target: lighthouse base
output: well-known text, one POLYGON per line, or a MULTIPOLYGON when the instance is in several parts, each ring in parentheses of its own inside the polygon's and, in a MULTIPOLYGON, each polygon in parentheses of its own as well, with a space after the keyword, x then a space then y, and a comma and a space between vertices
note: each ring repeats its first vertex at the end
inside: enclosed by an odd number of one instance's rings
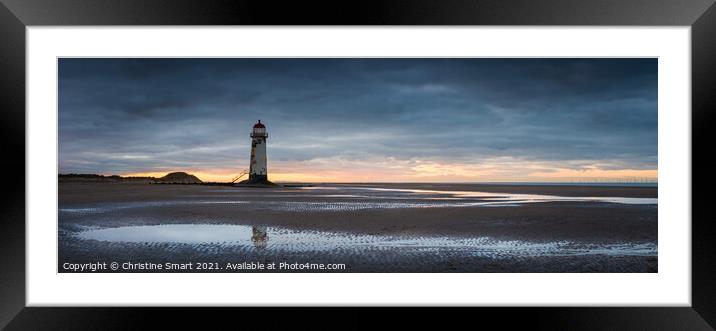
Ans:
POLYGON ((249 177, 248 181, 259 182, 267 182, 268 180, 267 175, 258 175, 250 174, 249 177))
POLYGON ((235 186, 240 186, 263 187, 271 187, 276 186, 278 185, 274 183, 270 181, 269 181, 266 175, 251 175, 249 178, 240 182, 235 184, 235 186))

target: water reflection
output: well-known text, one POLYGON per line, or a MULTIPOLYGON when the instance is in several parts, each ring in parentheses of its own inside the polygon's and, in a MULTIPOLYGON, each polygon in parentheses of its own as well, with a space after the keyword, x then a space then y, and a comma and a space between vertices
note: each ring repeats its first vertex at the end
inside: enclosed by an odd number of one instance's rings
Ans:
POLYGON ((263 226, 252 226, 252 234, 251 239, 256 249, 265 249, 267 246, 268 240, 268 236, 266 228, 263 226))
POLYGON ((387 191, 402 192, 420 195, 432 194, 443 195, 449 195, 450 197, 462 199, 467 198, 477 198, 487 202, 474 203, 471 205, 497 205, 505 202, 512 203, 555 202, 603 202, 627 204, 658 204, 658 198, 608 197, 569 197, 539 194, 503 193, 494 193, 475 191, 434 190, 418 189, 375 188, 361 187, 359 189, 378 191, 387 191))
POLYGON ((78 239, 111 242, 137 243, 148 245, 159 243, 187 244, 200 250, 207 245, 216 245, 228 249, 249 249, 270 252, 350 252, 361 254, 373 250, 409 251, 418 252, 457 252, 468 255, 495 258, 507 258, 533 256, 584 255, 657 256, 657 247, 655 243, 584 244, 566 241, 536 242, 517 240, 504 240, 488 237, 403 236, 354 234, 337 232, 303 230, 295 230, 277 227, 219 224, 168 224, 166 225, 134 226, 86 230, 75 234, 78 239), (268 230, 272 233, 271 246, 268 245, 268 230))

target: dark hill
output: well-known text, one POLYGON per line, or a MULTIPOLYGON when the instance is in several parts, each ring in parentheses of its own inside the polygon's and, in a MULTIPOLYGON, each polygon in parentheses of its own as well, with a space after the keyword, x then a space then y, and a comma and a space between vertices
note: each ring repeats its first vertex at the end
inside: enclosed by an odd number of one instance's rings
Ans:
POLYGON ((150 183, 156 179, 153 177, 123 177, 116 175, 109 175, 87 174, 76 174, 59 174, 58 177, 59 182, 121 182, 144 183, 150 183))
POLYGON ((172 172, 156 180, 159 182, 168 183, 179 183, 183 184, 198 183, 203 183, 200 179, 193 175, 183 172, 172 172))

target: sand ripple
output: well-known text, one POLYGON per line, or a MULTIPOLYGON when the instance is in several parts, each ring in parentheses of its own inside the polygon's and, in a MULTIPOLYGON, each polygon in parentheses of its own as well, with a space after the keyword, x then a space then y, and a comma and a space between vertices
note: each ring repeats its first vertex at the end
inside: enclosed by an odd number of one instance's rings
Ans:
POLYGON ((215 254, 225 249, 282 251, 293 252, 340 252, 340 254, 358 254, 362 251, 398 250, 418 252, 449 252, 497 259, 519 257, 579 255, 657 256, 657 246, 651 243, 637 244, 628 243, 606 244, 584 244, 565 241, 543 242, 533 242, 517 240, 501 240, 485 237, 399 236, 363 235, 337 232, 315 231, 300 231, 277 227, 218 224, 168 224, 166 225, 133 226, 110 228, 94 228, 76 233, 76 238, 83 240, 92 240, 110 243, 131 243, 150 246, 167 245, 168 250, 179 245, 188 245, 199 252, 215 254))

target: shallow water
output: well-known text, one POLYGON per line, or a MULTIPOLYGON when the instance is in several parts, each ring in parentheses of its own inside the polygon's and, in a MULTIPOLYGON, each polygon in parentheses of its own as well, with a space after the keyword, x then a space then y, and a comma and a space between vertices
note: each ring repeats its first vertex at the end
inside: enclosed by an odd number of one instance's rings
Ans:
POLYGON ((642 198, 620 197, 566 197, 550 195, 526 194, 504 193, 494 193, 475 191, 428 190, 422 189, 375 188, 371 187, 301 187, 305 190, 326 189, 339 189, 371 191, 401 193, 413 195, 444 195, 449 196, 442 199, 454 199, 477 198, 487 201, 474 203, 470 205, 485 205, 503 202, 509 202, 515 204, 539 202, 557 202, 561 201, 582 202, 603 202, 627 204, 658 204, 658 198, 642 198))
POLYGON ((119 203, 107 203, 79 206, 67 206, 60 208, 58 212, 75 215, 98 214, 110 211, 138 208, 157 208, 192 205, 242 205, 242 210, 271 210, 293 212, 313 212, 317 211, 346 212, 370 209, 450 208, 473 207, 516 207, 530 203, 565 202, 609 203, 624 204, 655 205, 659 202, 657 198, 597 197, 565 197, 549 195, 525 194, 507 194, 472 191, 463 191, 357 187, 318 186, 293 189, 282 189, 266 191, 248 190, 244 188, 214 189, 204 194, 193 194, 181 196, 182 200, 148 201, 131 201, 119 203), (277 201, 277 197, 285 201, 277 201))
POLYGON ((165 243, 196 245, 214 244, 226 247, 238 247, 244 249, 297 252, 338 252, 370 250, 401 250, 427 252, 457 252, 471 256, 487 257, 496 259, 505 258, 539 256, 594 255, 657 256, 657 246, 651 243, 641 244, 621 243, 604 245, 590 244, 582 244, 566 241, 544 242, 534 242, 515 240, 499 240, 488 237, 398 236, 370 235, 358 235, 346 233, 319 231, 299 231, 277 227, 219 224, 167 224, 165 225, 133 226, 110 228, 91 228, 74 234, 79 239, 106 242, 142 243, 150 244, 165 243))

